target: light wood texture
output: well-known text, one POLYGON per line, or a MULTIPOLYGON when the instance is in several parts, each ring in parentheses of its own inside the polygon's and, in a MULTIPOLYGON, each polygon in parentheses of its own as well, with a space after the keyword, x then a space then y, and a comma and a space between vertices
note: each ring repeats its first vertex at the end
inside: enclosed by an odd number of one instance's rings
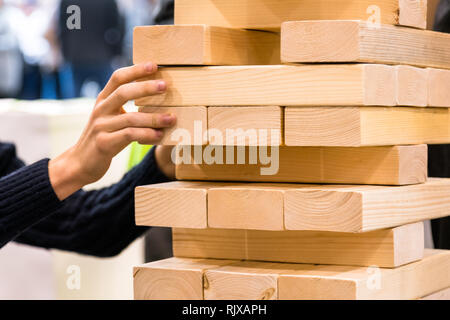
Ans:
POLYGON ((450 34, 384 25, 375 27, 365 22, 339 20, 341 21, 294 21, 282 23, 281 60, 285 62, 372 62, 390 64, 401 64, 448 69, 450 68, 450 34))
POLYGON ((140 106, 286 106, 359 106, 363 105, 394 106, 396 102, 395 82, 396 74, 394 67, 382 65, 349 64, 351 65, 290 65, 254 66, 229 66, 160 68, 158 72, 148 79, 164 79, 170 84, 166 93, 139 99, 135 103, 140 106))
POLYGON ((363 266, 397 267, 423 258, 424 238, 424 223, 420 222, 395 228, 357 234, 349 233, 315 232, 305 231, 282 231, 278 232, 264 231, 209 229, 202 230, 190 229, 173 229, 173 244, 174 256, 179 257, 217 259, 232 259, 277 262, 363 266))
POLYGON ((450 142, 450 135, 449 108, 379 108, 357 107, 328 107, 316 108, 300 107, 298 108, 285 108, 285 145, 290 146, 319 146, 352 147, 410 144, 437 144, 450 142))
POLYGON ((246 186, 232 186, 224 188, 212 188, 208 190, 208 226, 212 228, 237 229, 260 230, 284 230, 284 190, 280 189, 274 185, 274 187, 268 186, 253 189, 246 186))
POLYGON ((157 26, 143 26, 134 28, 133 51, 133 60, 135 64, 152 61, 162 65, 251 65, 280 64, 280 37, 278 33, 244 30, 202 25, 161 25, 157 26))
MULTIPOLYGON (((176 167, 176 175, 179 180, 241 181, 258 182, 324 183, 368 184, 373 185, 405 185, 425 182, 427 177, 427 145, 417 145, 415 146, 374 147, 350 148, 339 148, 331 147, 327 148, 313 147, 281 147, 275 151, 273 162, 278 158, 278 172, 273 175, 261 175, 261 168, 271 166, 260 161, 255 164, 249 164, 249 160, 243 165, 226 164, 226 158, 230 148, 223 148, 222 164, 194 164, 193 158, 189 163, 180 162, 176 167)), ((255 148, 247 148, 245 155, 248 160, 250 152, 260 152, 255 148)), ((238 148, 233 148, 235 157, 238 148)), ((195 153, 191 151, 191 159, 195 153)))
POLYGON ((346 232, 362 232, 386 228, 450 215, 450 182, 446 179, 430 179, 427 183, 419 185, 398 187, 364 186, 324 186, 317 188, 290 190, 286 191, 285 204, 285 225, 287 230, 308 230, 346 232))
POLYGON ((428 103, 428 73, 426 69, 413 67, 409 66, 402 65, 400 66, 395 66, 397 78, 397 99, 396 104, 400 106, 427 107, 428 103))
POLYGON ((141 107, 139 112, 156 113, 166 113, 173 114, 178 118, 175 126, 163 130, 164 134, 163 138, 159 141, 158 145, 164 145, 173 146, 177 145, 181 142, 187 143, 184 139, 190 138, 190 145, 205 145, 208 143, 207 128, 207 107, 141 107))
POLYGON ((133 271, 134 289, 134 300, 203 300, 203 277, 205 270, 212 268, 216 268, 230 263, 230 261, 190 259, 184 259, 172 258, 134 267, 133 271))
POLYGON ((264 107, 212 107, 208 108, 208 128, 211 133, 217 133, 214 137, 210 137, 209 142, 214 145, 241 146, 278 146, 282 144, 283 128, 283 108, 275 106, 268 106, 264 107))
POLYGON ((260 300, 269 299, 292 300, 368 300, 393 299, 400 300, 417 299, 448 287, 450 283, 450 251, 425 250, 425 259, 393 269, 389 269, 346 266, 336 266, 301 264, 287 264, 256 262, 238 262, 217 268, 209 269, 205 272, 205 281, 209 284, 204 290, 204 299, 245 300, 260 300))
POLYGON ((348 300, 391 299, 404 300, 425 297, 450 287, 450 251, 426 249, 424 259, 393 269, 324 265, 274 263, 242 261, 205 260, 173 258, 135 268, 135 299, 184 299, 188 300, 199 299, 213 300, 217 299, 232 300, 348 300))
POLYGON ((392 187, 378 186, 322 185, 240 183, 178 182, 138 187, 136 194, 136 223, 139 225, 202 229, 207 227, 225 229, 245 229, 271 231, 290 230, 344 232, 363 232, 383 229, 426 220, 450 216, 450 179, 437 179, 433 178, 424 184, 392 187))
POLYGON ((358 300, 387 299, 403 300, 419 298, 448 287, 450 283, 450 251, 426 250, 424 259, 395 269, 374 269, 331 266, 313 266, 309 267, 298 265, 299 269, 291 274, 282 274, 279 278, 279 298, 288 300, 305 299, 354 299, 358 300))
POLYGON ((147 186, 137 187, 135 193, 135 219, 137 225, 143 225, 165 227, 176 227, 203 228, 207 228, 207 192, 208 186, 203 184, 184 182, 171 182, 171 183, 151 185, 147 186))
POLYGON ((420 299, 421 300, 450 300, 450 288, 448 288, 443 290, 442 290, 427 296, 420 299))
POLYGON ((205 272, 204 280, 209 284, 204 290, 204 296, 205 300, 278 300, 278 283, 279 273, 284 271, 277 268, 280 264, 270 263, 244 262, 237 262, 228 266, 230 267, 216 268, 205 272), (266 265, 266 269, 261 267, 266 265))
POLYGON ((281 2, 277 0, 196 0, 176 0, 175 5, 175 24, 187 24, 198 23, 236 28, 259 29, 279 29, 281 24, 286 21, 301 20, 334 20, 338 19, 367 20, 377 17, 378 12, 381 23, 392 24, 401 24, 421 28, 426 28, 426 1, 414 0, 379 0, 375 1, 363 0, 356 1, 334 0, 285 0, 281 2), (379 7, 379 12, 375 11, 374 6, 379 7))
POLYGON ((450 70, 445 70, 429 68, 427 69, 428 73, 428 105, 435 107, 450 107, 450 70))

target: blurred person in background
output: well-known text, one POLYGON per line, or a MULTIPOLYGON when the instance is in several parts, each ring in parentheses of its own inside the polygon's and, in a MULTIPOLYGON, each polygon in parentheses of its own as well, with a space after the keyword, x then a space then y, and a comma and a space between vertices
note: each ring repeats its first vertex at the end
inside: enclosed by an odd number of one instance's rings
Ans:
MULTIPOLYGON (((19 46, 25 62, 23 76, 23 83, 21 92, 19 96, 20 99, 30 100, 43 98, 42 93, 47 84, 47 81, 54 81, 56 80, 43 76, 42 70, 48 65, 51 54, 51 48, 49 43, 45 36, 48 29, 51 18, 56 7, 56 0, 14 0, 9 2, 16 7, 12 16, 12 28, 19 42, 19 46)), ((53 93, 49 96, 53 98, 57 95, 53 93)))
POLYGON ((5 4, 3 0, 0 0, 0 98, 16 98, 22 87, 23 59, 20 49, 18 40, 12 27, 14 18, 18 15, 17 10, 9 5, 5 4))
POLYGON ((62 54, 64 61, 64 65, 62 69, 62 75, 71 75, 73 79, 74 91, 74 97, 86 96, 95 97, 103 86, 106 84, 113 71, 112 61, 121 54, 124 31, 124 22, 115 0, 61 0, 57 20, 57 24, 58 40, 62 50, 62 54), (67 24, 68 19, 71 14, 67 9, 74 4, 80 8, 81 17, 80 29, 70 29, 67 24))
POLYGON ((156 15, 160 12, 159 0, 118 0, 119 9, 123 14, 125 18, 125 29, 123 45, 123 63, 127 65, 132 63, 133 51, 133 31, 135 26, 150 25, 154 25, 156 15))

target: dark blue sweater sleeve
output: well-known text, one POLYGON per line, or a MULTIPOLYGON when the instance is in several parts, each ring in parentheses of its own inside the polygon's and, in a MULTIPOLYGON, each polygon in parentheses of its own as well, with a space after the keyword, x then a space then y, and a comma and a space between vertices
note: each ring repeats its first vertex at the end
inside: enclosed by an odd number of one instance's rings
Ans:
MULTIPOLYGON (((153 148, 142 162, 123 177, 121 181, 107 188, 88 192, 81 190, 62 202, 58 200, 51 186, 48 176, 48 160, 43 160, 31 166, 21 168, 0 180, 0 232, 1 246, 12 240, 20 243, 47 248, 52 248, 96 256, 105 257, 113 256, 119 253, 149 228, 136 226, 134 216, 134 190, 136 186, 169 181, 158 168, 155 159, 153 148)), ((20 161, 15 164, 20 167, 20 161)))
MULTIPOLYGON (((0 248, 15 238, 31 226, 37 223, 57 210, 62 205, 54 192, 48 177, 48 160, 42 160, 34 164, 19 169, 0 179, 0 248)), ((7 166, 19 166, 22 164, 15 159, 11 159, 7 166)))

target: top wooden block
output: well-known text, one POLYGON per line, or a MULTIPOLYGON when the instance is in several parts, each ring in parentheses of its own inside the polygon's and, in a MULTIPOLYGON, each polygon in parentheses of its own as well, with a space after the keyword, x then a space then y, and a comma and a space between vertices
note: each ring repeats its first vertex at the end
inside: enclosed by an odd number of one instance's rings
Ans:
POLYGON ((375 26, 363 21, 342 21, 295 21, 283 23, 282 29, 281 60, 288 63, 295 62, 301 63, 318 62, 362 62, 392 64, 405 64, 423 67, 430 67, 446 69, 450 69, 450 34, 386 25, 375 26))
POLYGON ((162 65, 255 65, 280 64, 280 37, 278 33, 237 29, 200 25, 161 25, 159 26, 143 26, 134 28, 133 45, 133 60, 135 64, 152 61, 162 65))
POLYGON ((345 19, 375 21, 379 19, 382 24, 401 25, 425 29, 427 24, 427 1, 419 0, 290 0, 175 0, 175 24, 203 24, 237 28, 275 30, 280 28, 281 24, 286 21, 303 20, 328 20, 345 19))

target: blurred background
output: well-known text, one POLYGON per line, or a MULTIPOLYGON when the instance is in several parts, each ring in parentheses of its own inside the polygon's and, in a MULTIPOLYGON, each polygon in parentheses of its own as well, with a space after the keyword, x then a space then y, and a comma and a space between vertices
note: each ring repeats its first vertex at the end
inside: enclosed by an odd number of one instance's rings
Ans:
MULTIPOLYGON (((115 69, 132 64, 132 43, 133 27, 138 25, 173 24, 173 0, 0 0, 0 141, 15 143, 20 157, 29 164, 46 157, 52 158, 61 153, 76 142, 81 133, 92 109, 96 97, 115 69), (76 5, 80 8, 78 17, 71 5, 76 5)), ((132 266, 146 262, 161 259, 172 256, 170 230, 154 228, 142 239, 137 241, 116 258, 99 259, 76 254, 35 248, 11 243, 0 250, 0 299, 132 299, 132 266), (74 270, 79 270, 80 288, 68 285, 74 275, 74 270)), ((132 145, 116 157, 107 175, 99 182, 86 188, 99 188, 114 183, 142 157, 141 150, 132 145)), ((133 103, 125 107, 133 112, 133 103)))

